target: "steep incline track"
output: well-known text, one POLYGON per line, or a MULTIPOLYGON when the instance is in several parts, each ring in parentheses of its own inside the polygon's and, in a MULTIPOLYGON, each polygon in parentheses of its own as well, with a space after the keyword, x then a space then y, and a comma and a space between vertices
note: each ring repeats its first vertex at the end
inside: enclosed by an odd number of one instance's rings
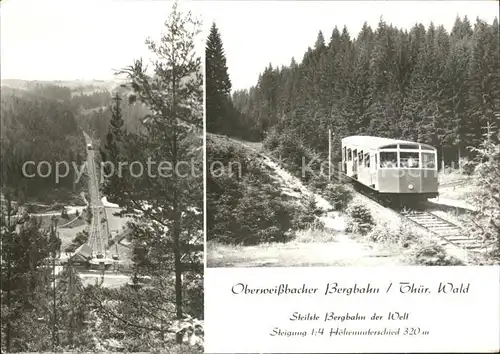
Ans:
MULTIPOLYGON (((92 147, 91 151, 87 149, 87 169, 89 180, 89 185, 90 207, 92 211, 92 221, 90 227, 89 238, 87 242, 91 249, 94 255, 98 255, 105 256, 109 236, 109 232, 105 213, 105 209, 100 198, 99 187, 98 173, 95 161, 95 151, 92 147)), ((88 134, 84 133, 86 144, 94 144, 88 134)))
POLYGON ((402 216, 416 224, 426 229, 446 242, 467 250, 476 250, 483 247, 478 239, 468 237, 465 235, 460 227, 450 222, 431 213, 423 211, 410 211, 408 212, 399 212, 402 216))
MULTIPOLYGON (((440 239, 442 244, 450 244, 470 252, 478 251, 482 246, 480 240, 475 238, 469 237, 465 235, 461 227, 428 211, 422 210, 401 210, 395 207, 389 205, 385 205, 380 199, 378 199, 376 194, 357 189, 356 191, 366 197, 376 202, 387 210, 397 214, 403 219, 409 221, 436 236, 440 239)), ((334 175, 338 173, 345 178, 338 178, 338 180, 349 180, 352 184, 357 182, 353 180, 339 171, 335 171, 334 175)))

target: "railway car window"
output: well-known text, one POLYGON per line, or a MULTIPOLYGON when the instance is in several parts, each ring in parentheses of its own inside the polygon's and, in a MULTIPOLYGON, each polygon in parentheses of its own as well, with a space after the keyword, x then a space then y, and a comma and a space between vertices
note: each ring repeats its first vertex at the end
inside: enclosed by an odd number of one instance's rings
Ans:
POLYGON ((433 151, 435 150, 431 147, 425 145, 421 145, 421 149, 424 150, 429 151, 433 151))
POLYGON ((369 153, 366 153, 364 156, 364 166, 366 167, 370 167, 370 157, 369 153))
POLYGON ((417 152, 400 152, 400 167, 405 168, 418 168, 419 166, 419 153, 417 152))
POLYGON ((397 149, 397 145, 396 144, 394 145, 390 145, 384 146, 384 149, 397 149))
POLYGON ((435 163, 435 155, 434 153, 422 152, 422 167, 425 168, 433 169, 436 168, 435 163))
POLYGON ((381 151, 380 154, 380 167, 385 168, 393 168, 397 167, 397 152, 391 152, 381 151))
POLYGON ((363 162, 363 151, 359 151, 358 156, 358 160, 361 165, 363 162))
POLYGON ((400 144, 400 149, 418 149, 419 147, 418 145, 414 144, 400 144))
POLYGON ((357 153, 357 149, 354 149, 353 152, 353 159, 356 163, 357 161, 357 156, 358 158, 357 153))
POLYGON ((352 160, 352 154, 351 149, 347 149, 347 160, 350 161, 352 160))

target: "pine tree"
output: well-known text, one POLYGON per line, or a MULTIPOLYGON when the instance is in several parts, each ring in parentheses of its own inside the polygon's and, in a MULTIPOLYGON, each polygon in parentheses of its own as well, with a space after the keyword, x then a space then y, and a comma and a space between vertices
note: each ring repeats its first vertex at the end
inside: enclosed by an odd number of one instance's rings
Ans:
POLYGON ((477 154, 476 158, 479 163, 475 171, 476 177, 477 193, 474 194, 473 200, 480 211, 476 225, 480 227, 480 234, 486 246, 491 246, 491 252, 490 254, 496 263, 500 260, 500 160, 500 131, 494 124, 490 123, 485 128, 484 139, 478 148, 472 148, 477 154))
MULTIPOLYGON (((32 344, 31 335, 36 326, 37 316, 41 305, 33 295, 39 288, 48 274, 48 268, 43 266, 51 251, 49 236, 46 231, 40 229, 41 221, 27 214, 19 215, 20 209, 16 206, 9 193, 6 193, 5 198, 2 202, 0 229, 2 244, 1 284, 2 296, 2 346, 6 352, 29 351, 32 344)), ((46 351, 49 347, 43 347, 40 351, 46 351)))
POLYGON ((463 148, 468 145, 467 136, 467 99, 470 88, 468 84, 468 69, 470 58, 470 39, 462 36, 457 27, 463 25, 460 20, 455 26, 450 37, 449 53, 446 60, 445 66, 442 71, 443 73, 442 87, 439 97, 443 124, 442 129, 446 131, 445 140, 456 149, 458 156, 458 162, 461 163, 460 157, 468 152, 463 148))
POLYGON ((206 43, 205 59, 206 81, 206 109, 207 131, 217 133, 228 133, 232 130, 230 122, 231 117, 227 117, 227 108, 229 104, 231 86, 231 82, 229 78, 227 65, 221 37, 215 23, 213 23, 206 43))
POLYGON ((68 348, 72 349, 76 347, 80 349, 92 347, 92 341, 91 334, 88 330, 88 326, 85 323, 89 316, 90 304, 83 290, 84 286, 78 274, 71 264, 71 259, 58 277, 58 282, 56 288, 57 294, 58 322, 58 326, 63 329, 60 334, 60 345, 64 348, 68 348))
POLYGON ((370 85, 369 81, 370 75, 370 59, 373 46, 373 33, 370 27, 365 23, 354 45, 356 54, 353 65, 353 74, 352 83, 354 88, 353 95, 353 108, 356 114, 353 122, 349 122, 351 127, 348 131, 344 132, 348 136, 350 131, 355 132, 365 132, 369 124, 369 116, 366 115, 367 111, 370 106, 369 93, 370 85))
MULTIPOLYGON (((134 220, 131 224, 133 242, 135 249, 135 272, 152 277, 161 300, 151 304, 150 313, 158 313, 158 306, 165 311, 159 313, 162 331, 168 331, 172 318, 168 316, 173 287, 176 320, 183 320, 185 313, 185 285, 182 281, 191 282, 202 277, 203 269, 203 239, 202 235, 203 223, 202 138, 203 106, 203 74, 201 68, 201 59, 194 51, 194 41, 200 32, 200 22, 192 18, 191 13, 182 14, 175 3, 165 25, 165 32, 160 42, 146 41, 157 60, 153 64, 153 76, 147 74, 141 59, 119 73, 126 74, 138 100, 147 106, 150 111, 143 121, 145 133, 135 136, 133 141, 123 148, 134 152, 139 161, 151 161, 158 164, 158 169, 135 177, 129 174, 122 178, 122 184, 111 188, 110 192, 123 209, 134 214, 134 220), (172 272, 175 279, 172 285, 172 272)), ((177 334, 177 342, 182 342, 182 335, 177 334)), ((144 306, 150 306, 146 300, 144 306)), ((146 317, 142 322, 147 323, 146 317)))
POLYGON ((469 63, 469 77, 468 84, 471 89, 468 99, 469 108, 468 112, 469 144, 473 146, 478 146, 482 139, 482 127, 495 122, 497 118, 496 113, 500 112, 500 75, 499 73, 500 67, 498 47, 498 29, 491 30, 489 25, 478 19, 475 25, 474 33, 472 37, 472 48, 471 59, 469 63))
POLYGON ((121 182, 121 177, 123 174, 120 163, 125 160, 125 156, 123 156, 124 147, 123 146, 127 134, 124 128, 124 123, 121 106, 121 98, 117 91, 113 99, 114 103, 111 109, 111 118, 106 136, 106 141, 104 149, 100 149, 101 158, 103 163, 103 173, 108 177, 104 184, 104 194, 109 195, 109 186, 112 185, 116 188, 121 182))

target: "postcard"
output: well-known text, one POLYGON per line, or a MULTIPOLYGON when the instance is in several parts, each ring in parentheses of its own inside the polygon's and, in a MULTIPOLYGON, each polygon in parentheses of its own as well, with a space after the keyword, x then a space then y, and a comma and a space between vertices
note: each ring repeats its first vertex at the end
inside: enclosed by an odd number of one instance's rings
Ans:
POLYGON ((409 353, 494 353, 500 351, 500 81, 498 3, 494 1, 322 1, 4 0, 1 4, 1 170, 0 174, 1 296, 1 352, 10 353, 409 353))

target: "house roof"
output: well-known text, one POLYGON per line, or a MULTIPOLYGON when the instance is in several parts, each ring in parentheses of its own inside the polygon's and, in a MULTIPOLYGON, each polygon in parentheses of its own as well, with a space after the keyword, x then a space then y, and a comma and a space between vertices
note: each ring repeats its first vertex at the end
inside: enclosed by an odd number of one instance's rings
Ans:
POLYGON ((398 144, 417 145, 435 150, 435 148, 429 145, 416 142, 394 139, 377 137, 371 136, 357 135, 355 136, 350 136, 342 139, 342 145, 348 145, 356 147, 376 150, 390 145, 398 144))
POLYGON ((77 255, 82 256, 85 258, 90 259, 92 256, 92 251, 90 247, 85 243, 83 244, 77 248, 73 254, 73 257, 77 255))

